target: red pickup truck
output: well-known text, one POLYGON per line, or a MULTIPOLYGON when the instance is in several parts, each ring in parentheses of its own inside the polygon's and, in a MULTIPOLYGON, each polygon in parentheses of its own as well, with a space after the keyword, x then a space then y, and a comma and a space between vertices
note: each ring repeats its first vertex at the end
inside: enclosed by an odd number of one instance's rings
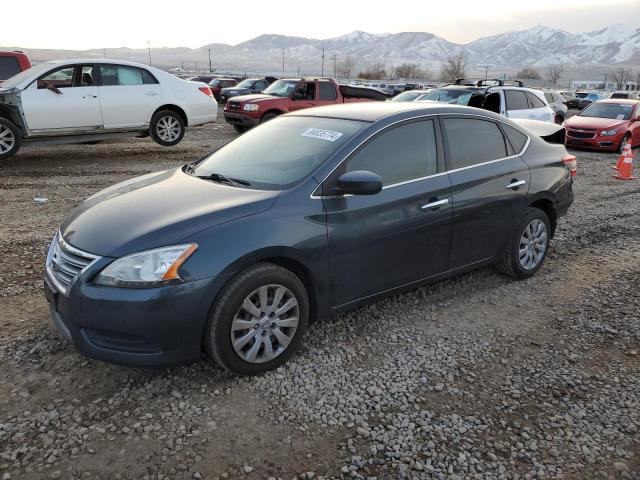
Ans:
POLYGON ((0 51, 0 84, 5 80, 25 70, 29 69, 32 65, 27 55, 19 51, 0 51))
POLYGON ((340 85, 331 79, 303 79, 281 79, 273 83, 261 94, 246 95, 234 97, 228 100, 224 109, 225 120, 239 133, 282 114, 306 108, 350 102, 357 102, 377 100, 382 101, 388 99, 383 91, 369 88, 340 85))

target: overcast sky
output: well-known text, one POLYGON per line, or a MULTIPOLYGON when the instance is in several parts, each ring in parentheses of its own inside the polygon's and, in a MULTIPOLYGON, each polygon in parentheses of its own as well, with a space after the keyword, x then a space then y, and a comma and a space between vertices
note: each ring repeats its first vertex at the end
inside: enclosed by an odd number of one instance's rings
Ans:
POLYGON ((623 23, 631 27, 640 27, 640 0, 499 0, 485 2, 461 0, 447 1, 404 0, 400 2, 331 0, 313 1, 222 1, 205 2, 192 0, 147 2, 116 0, 104 2, 32 0, 21 4, 26 13, 3 19, 0 35, 0 45, 30 48, 61 48, 79 50, 93 48, 146 47, 148 40, 153 47, 185 46, 194 48, 211 43, 225 43, 236 44, 264 33, 304 36, 323 39, 358 30, 374 33, 395 33, 403 31, 420 31, 433 33, 454 42, 465 43, 480 37, 515 30, 525 29, 541 24, 563 29, 573 33, 600 29, 611 24, 623 23))

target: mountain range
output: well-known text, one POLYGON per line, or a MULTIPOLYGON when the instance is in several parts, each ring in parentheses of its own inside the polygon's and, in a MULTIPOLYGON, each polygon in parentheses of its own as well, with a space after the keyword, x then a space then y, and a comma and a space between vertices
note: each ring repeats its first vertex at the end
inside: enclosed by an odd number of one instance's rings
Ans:
MULTIPOLYGON (((405 62, 415 63, 431 72, 437 72, 448 58, 461 52, 466 55, 471 69, 515 69, 529 66, 540 67, 554 64, 590 66, 611 65, 640 66, 640 28, 633 28, 623 25, 612 25, 600 30, 575 34, 547 26, 537 26, 523 31, 512 31, 478 39, 466 44, 457 44, 430 33, 422 32, 411 32, 376 34, 358 31, 326 40, 271 34, 265 34, 236 45, 216 43, 193 49, 183 47, 171 48, 151 48, 151 56, 153 65, 167 68, 181 66, 189 70, 208 70, 210 52, 215 69, 221 71, 244 71, 258 73, 282 73, 283 53, 286 73, 290 74, 298 70, 310 74, 320 73, 324 46, 324 71, 328 74, 333 72, 333 62, 350 57, 355 61, 354 73, 374 62, 384 62, 387 67, 405 62)), ((36 62, 56 58, 73 58, 106 57, 148 62, 148 49, 111 48, 79 51, 40 49, 24 49, 36 62)))

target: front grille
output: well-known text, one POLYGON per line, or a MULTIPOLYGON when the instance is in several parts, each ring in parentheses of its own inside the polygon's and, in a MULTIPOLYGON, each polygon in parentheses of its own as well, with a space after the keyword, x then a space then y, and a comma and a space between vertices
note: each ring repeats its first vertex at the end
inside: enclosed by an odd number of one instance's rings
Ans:
POLYGON ((67 293, 79 274, 100 257, 96 256, 75 248, 64 241, 58 233, 52 241, 47 258, 46 267, 47 276, 63 294, 67 293))
POLYGON ((567 130, 567 135, 573 138, 584 139, 590 139, 595 137, 595 130, 584 130, 580 131, 572 130, 567 130))
POLYGON ((240 110, 241 104, 240 102, 235 102, 229 101, 228 103, 230 111, 231 110, 240 110))

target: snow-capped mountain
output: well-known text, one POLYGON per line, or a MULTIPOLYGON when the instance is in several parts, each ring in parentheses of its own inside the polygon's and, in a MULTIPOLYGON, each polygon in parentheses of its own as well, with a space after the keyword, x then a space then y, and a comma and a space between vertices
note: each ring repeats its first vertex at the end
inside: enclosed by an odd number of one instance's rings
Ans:
MULTIPOLYGON (((354 70, 361 69, 373 62, 382 62, 388 67, 405 62, 415 63, 432 72, 438 71, 447 59, 461 52, 465 53, 471 66, 484 69, 485 65, 506 70, 530 66, 544 66, 554 64, 589 66, 624 64, 633 67, 640 67, 640 29, 621 25, 612 25, 600 30, 574 34, 548 26, 538 26, 522 31, 512 31, 482 38, 466 44, 457 44, 427 32, 412 32, 373 34, 361 31, 356 31, 340 36, 323 40, 272 34, 265 34, 236 45, 212 44, 195 49, 181 48, 158 48, 151 51, 153 63, 158 66, 195 68, 208 66, 209 52, 215 68, 235 71, 281 73, 284 53, 286 75, 299 70, 307 74, 320 74, 323 46, 325 54, 325 74, 333 73, 333 60, 340 61, 350 57, 355 64, 354 70)), ((146 63, 148 59, 147 49, 98 49, 80 52, 57 50, 25 49, 35 62, 56 58, 102 57, 103 55, 146 63)), ((11 48, 20 48, 16 46, 5 46, 11 48)))

